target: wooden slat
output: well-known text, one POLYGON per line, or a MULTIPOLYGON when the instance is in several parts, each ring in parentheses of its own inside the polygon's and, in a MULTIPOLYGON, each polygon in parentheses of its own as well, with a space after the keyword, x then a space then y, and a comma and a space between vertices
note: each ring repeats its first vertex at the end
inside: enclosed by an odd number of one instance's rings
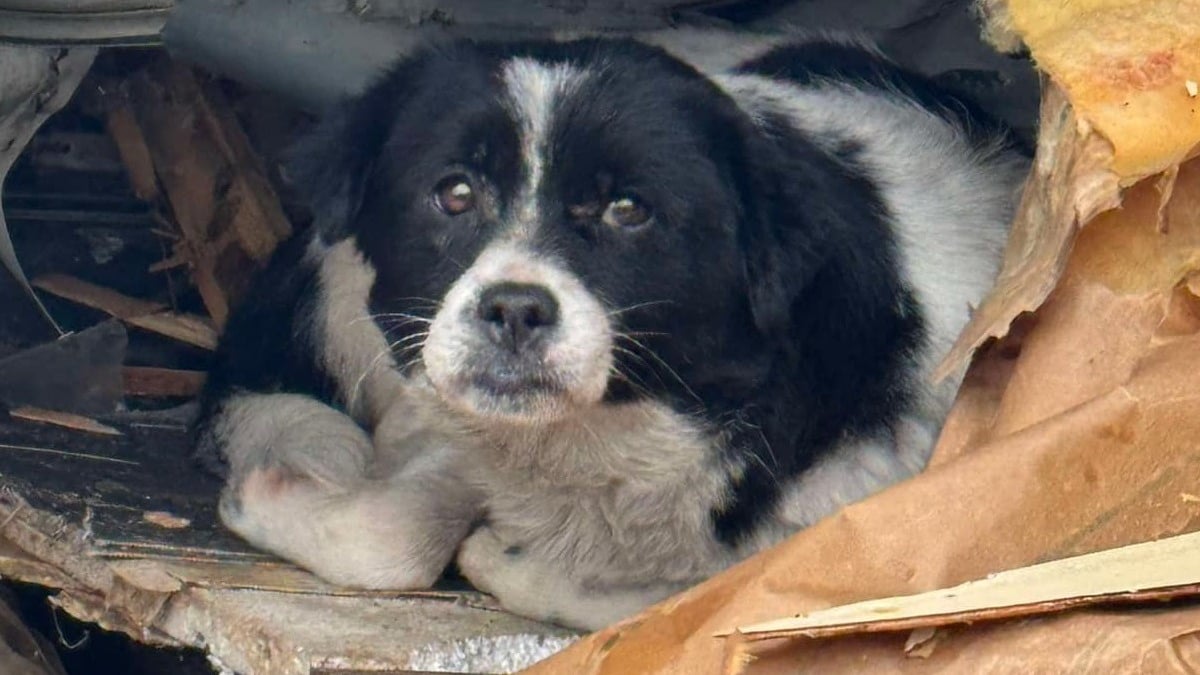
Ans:
POLYGON ((49 424, 78 431, 103 435, 120 436, 121 432, 94 419, 76 414, 27 406, 20 406, 9 411, 10 416, 17 419, 49 424))
POLYGON ((127 396, 184 397, 196 396, 203 386, 206 376, 204 372, 150 367, 138 367, 128 366, 123 369, 124 391, 127 396))
POLYGON ((217 331, 206 318, 191 314, 164 311, 166 305, 127 296, 116 291, 77 278, 59 274, 52 274, 36 278, 31 284, 37 288, 55 295, 104 312, 140 328, 209 350, 215 349, 218 341, 217 331))

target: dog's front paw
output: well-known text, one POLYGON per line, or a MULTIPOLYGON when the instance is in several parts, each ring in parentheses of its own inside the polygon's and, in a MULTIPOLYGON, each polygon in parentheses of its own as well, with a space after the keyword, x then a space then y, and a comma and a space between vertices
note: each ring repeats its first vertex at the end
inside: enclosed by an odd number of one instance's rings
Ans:
POLYGON ((264 548, 274 549, 273 540, 278 539, 276 535, 293 523, 297 508, 314 509, 321 501, 321 490, 316 483, 284 467, 272 466, 252 470, 247 475, 232 479, 222 492, 219 503, 219 515, 222 522, 230 529, 252 543, 264 548))
POLYGON ((353 492, 332 489, 326 484, 276 466, 254 470, 227 486, 220 503, 220 516, 226 526, 254 545, 301 565, 321 578, 338 585, 374 589, 409 590, 429 588, 438 579, 452 556, 457 539, 437 522, 419 515, 426 504, 407 500, 405 492, 371 488, 368 484, 353 492))
POLYGON ((524 552, 521 546, 504 543, 491 527, 485 525, 477 528, 463 542, 458 552, 457 563, 462 573, 477 589, 495 596, 499 596, 516 584, 520 583, 518 571, 524 552))
POLYGON ((493 596, 509 611, 542 621, 557 623, 561 620, 556 611, 554 593, 564 585, 558 573, 532 554, 521 544, 502 540, 491 527, 483 526, 478 528, 464 541, 459 550, 457 563, 462 574, 478 589, 493 596))

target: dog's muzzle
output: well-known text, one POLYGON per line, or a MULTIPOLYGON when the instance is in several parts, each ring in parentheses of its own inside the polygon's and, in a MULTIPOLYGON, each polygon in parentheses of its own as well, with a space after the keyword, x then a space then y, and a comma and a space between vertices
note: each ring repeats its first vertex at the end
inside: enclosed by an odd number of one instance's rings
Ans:
POLYGON ((454 407, 480 416, 523 422, 551 421, 574 407, 599 402, 603 396, 612 364, 612 341, 607 312, 577 277, 549 259, 508 243, 487 249, 448 291, 422 351, 428 377, 441 396, 454 407))
POLYGON ((481 294, 475 312, 477 330, 487 338, 490 346, 479 349, 475 357, 476 385, 498 395, 513 396, 555 389, 555 384, 545 371, 544 359, 548 345, 554 338, 559 318, 559 304, 550 291, 541 285, 510 282, 503 282, 486 288, 481 294))

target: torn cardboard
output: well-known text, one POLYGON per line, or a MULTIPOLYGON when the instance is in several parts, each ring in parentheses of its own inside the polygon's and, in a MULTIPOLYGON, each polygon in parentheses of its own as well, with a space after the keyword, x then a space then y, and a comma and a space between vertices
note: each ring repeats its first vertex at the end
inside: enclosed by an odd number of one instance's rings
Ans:
MULTIPOLYGON (((1200 151, 1200 102, 1188 85, 1200 78, 1200 0, 1079 0, 1068 3, 1047 3, 1040 0, 989 0, 980 4, 993 20, 989 25, 993 33, 1018 36, 1029 48, 1038 66, 1052 81, 1043 101, 1037 162, 1016 221, 995 291, 984 303, 938 371, 939 380, 965 363, 973 352, 989 338, 1002 336, 1017 315, 1038 308, 1056 283, 1076 228, 1119 203, 1117 189, 1158 173, 1165 202, 1171 195, 1174 168, 1200 151)), ((1002 43, 1012 43, 1012 37, 998 39, 1002 43)))
POLYGON ((972 316, 971 321, 935 373, 935 379, 940 380, 966 365, 974 351, 988 339, 1005 335, 1012 321, 1021 314, 1038 308, 1055 286, 1063 270, 1079 225, 1120 204, 1119 177, 1109 167, 1112 157, 1111 144, 1090 131, 1074 112, 1063 91, 1051 82, 1043 90, 1036 159, 1026 183, 1017 215, 1012 225, 1001 268, 993 290, 972 316))

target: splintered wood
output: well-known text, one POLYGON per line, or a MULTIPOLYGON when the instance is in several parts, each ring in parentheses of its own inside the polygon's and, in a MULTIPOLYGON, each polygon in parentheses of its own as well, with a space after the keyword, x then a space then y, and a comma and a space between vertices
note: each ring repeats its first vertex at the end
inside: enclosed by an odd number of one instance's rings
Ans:
POLYGON ((118 147, 137 196, 153 202, 163 195, 181 235, 171 259, 172 264, 186 263, 208 311, 218 328, 225 323, 231 303, 243 292, 254 269, 263 266, 277 245, 291 234, 291 228, 262 165, 223 94, 213 83, 202 81, 190 68, 163 58, 118 85, 103 102, 107 112, 107 127, 118 147))
POLYGON ((105 435, 120 435, 120 431, 110 426, 88 417, 65 412, 50 410, 28 406, 20 406, 9 411, 9 415, 14 418, 53 425, 84 432, 105 435))
POLYGON ((49 274, 34 279, 31 285, 43 291, 104 312, 131 325, 208 350, 216 349, 218 337, 216 329, 205 317, 191 314, 171 312, 162 304, 128 296, 107 288, 67 275, 49 274))
POLYGON ((1088 605, 1142 602, 1200 595, 1200 532, 1011 570, 946 589, 900 597, 870 600, 802 615, 736 628, 748 640, 766 640, 798 636, 821 637, 867 632, 933 628, 946 625, 1034 615, 1088 605))
POLYGON ((200 393, 206 378, 206 373, 199 371, 193 371, 151 367, 125 366, 122 371, 125 395, 130 396, 173 397, 191 397, 200 393))

